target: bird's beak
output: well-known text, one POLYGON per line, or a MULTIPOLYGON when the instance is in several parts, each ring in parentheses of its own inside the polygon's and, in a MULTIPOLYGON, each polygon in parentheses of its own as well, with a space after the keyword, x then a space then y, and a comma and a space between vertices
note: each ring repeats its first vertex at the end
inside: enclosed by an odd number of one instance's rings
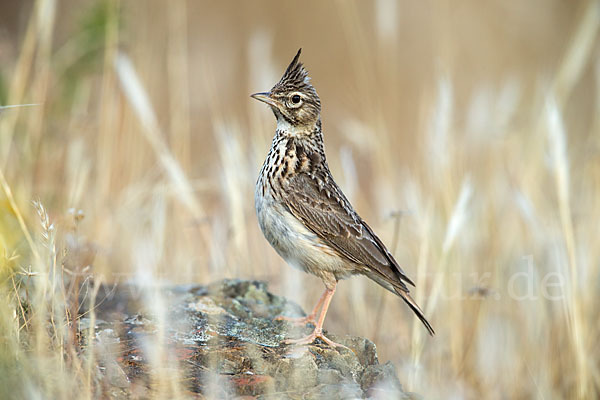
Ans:
POLYGON ((277 105, 275 101, 270 97, 270 92, 260 92, 258 93, 252 94, 250 97, 263 102, 271 106, 276 107, 277 107, 277 105))

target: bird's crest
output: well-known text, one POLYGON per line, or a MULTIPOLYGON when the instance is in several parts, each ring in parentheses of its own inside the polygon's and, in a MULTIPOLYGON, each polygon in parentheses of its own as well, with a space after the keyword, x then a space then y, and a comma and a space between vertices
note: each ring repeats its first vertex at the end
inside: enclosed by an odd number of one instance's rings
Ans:
POLYGON ((275 85, 274 89, 277 88, 281 90, 293 88, 298 89, 305 87, 313 87, 310 83, 310 78, 307 71, 299 60, 300 55, 302 49, 299 49, 292 61, 287 68, 285 72, 279 82, 275 85))

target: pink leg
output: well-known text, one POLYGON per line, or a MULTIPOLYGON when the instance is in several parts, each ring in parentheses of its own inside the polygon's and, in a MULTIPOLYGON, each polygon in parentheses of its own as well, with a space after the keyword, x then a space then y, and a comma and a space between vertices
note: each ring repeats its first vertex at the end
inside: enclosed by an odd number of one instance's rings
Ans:
POLYGON ((317 313, 322 306, 328 292, 326 289, 321 296, 317 304, 309 315, 305 317, 294 318, 294 317, 279 316, 274 319, 277 320, 282 320, 290 322, 295 325, 305 325, 311 323, 315 325, 317 324, 316 317, 317 313))
POLYGON ((324 336, 322 327, 325 319, 326 314, 332 298, 334 294, 336 289, 336 285, 334 285, 332 289, 326 289, 323 298, 323 308, 319 317, 318 322, 314 330, 311 334, 306 337, 298 339, 290 339, 285 341, 286 344, 301 345, 312 344, 317 337, 322 340, 329 345, 333 347, 342 347, 349 350, 346 346, 336 343, 324 336))

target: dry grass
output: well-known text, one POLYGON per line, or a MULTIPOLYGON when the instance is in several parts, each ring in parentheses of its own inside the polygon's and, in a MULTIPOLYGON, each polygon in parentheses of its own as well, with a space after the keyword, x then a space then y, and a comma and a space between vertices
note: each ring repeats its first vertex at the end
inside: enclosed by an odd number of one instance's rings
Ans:
MULTIPOLYGON (((78 341, 73 325, 81 289, 93 303, 99 283, 129 280, 143 284, 211 281, 224 277, 261 278, 309 309, 321 290, 320 282, 286 267, 259 233, 253 210, 253 186, 275 126, 271 113, 247 95, 271 87, 299 46, 324 106, 323 119, 330 165, 340 185, 418 284, 415 293, 438 334, 431 339, 398 300, 362 277, 343 282, 332 304, 327 329, 370 337, 377 343, 381 359, 394 361, 407 388, 431 398, 592 398, 600 396, 599 342, 600 222, 600 4, 595 1, 485 2, 319 2, 146 2, 41 0, 0 4, 0 104, 40 104, 34 107, 0 109, 0 348, 0 397, 71 398, 73 391, 96 398, 94 350, 78 341)), ((181 397, 184 393, 168 355, 162 353, 158 334, 153 355, 156 397, 181 397)), ((160 297, 149 291, 148 300, 159 316, 165 315, 160 297)))

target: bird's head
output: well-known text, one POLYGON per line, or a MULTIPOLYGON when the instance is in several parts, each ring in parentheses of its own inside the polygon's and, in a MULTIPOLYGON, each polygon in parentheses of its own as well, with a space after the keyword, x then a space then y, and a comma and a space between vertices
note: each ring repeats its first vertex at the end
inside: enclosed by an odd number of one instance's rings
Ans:
POLYGON ((278 127, 284 130, 297 131, 312 131, 320 117, 321 105, 319 97, 315 89, 311 84, 307 71, 299 61, 299 57, 301 53, 301 48, 288 67, 279 82, 268 92, 254 93, 251 97, 266 103, 271 107, 277 119, 278 127))

